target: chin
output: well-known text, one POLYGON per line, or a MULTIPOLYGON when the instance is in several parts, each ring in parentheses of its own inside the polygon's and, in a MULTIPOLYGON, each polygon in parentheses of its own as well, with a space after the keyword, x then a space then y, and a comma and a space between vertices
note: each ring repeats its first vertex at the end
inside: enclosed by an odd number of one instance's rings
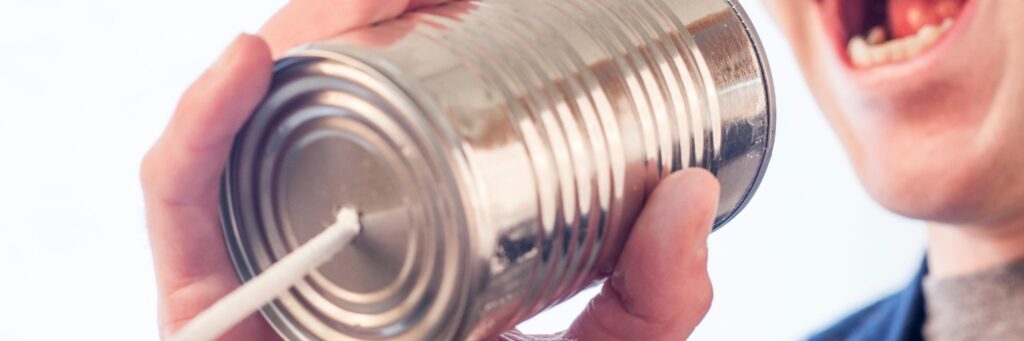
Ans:
POLYGON ((993 0, 769 0, 768 5, 789 39, 814 95, 841 139, 862 183, 873 198, 886 208, 903 216, 948 224, 987 225, 1024 216, 1024 40, 1019 38, 1024 32, 1024 2, 993 0))
POLYGON ((955 153, 957 155, 945 154, 964 160, 959 163, 948 163, 941 160, 925 160, 876 155, 855 164, 858 176, 871 197, 888 210, 906 217, 945 224, 969 224, 984 225, 992 222, 997 214, 999 199, 993 196, 998 190, 1000 170, 984 156, 955 153))

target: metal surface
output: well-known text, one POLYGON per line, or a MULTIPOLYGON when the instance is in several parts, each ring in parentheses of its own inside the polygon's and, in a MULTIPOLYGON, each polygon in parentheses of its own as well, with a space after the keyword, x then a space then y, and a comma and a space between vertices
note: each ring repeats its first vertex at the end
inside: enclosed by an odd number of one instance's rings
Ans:
POLYGON ((398 19, 302 48, 278 63, 269 95, 237 138, 224 180, 222 214, 230 253, 243 280, 252 277, 327 226, 338 207, 351 204, 363 211, 364 231, 349 248, 262 312, 287 339, 481 339, 506 329, 594 283, 610 270, 646 197, 662 177, 685 167, 704 167, 716 174, 723 187, 715 228, 732 218, 753 195, 768 163, 775 130, 771 80, 760 43, 739 5, 723 0, 484 0, 461 2, 425 9, 398 19))

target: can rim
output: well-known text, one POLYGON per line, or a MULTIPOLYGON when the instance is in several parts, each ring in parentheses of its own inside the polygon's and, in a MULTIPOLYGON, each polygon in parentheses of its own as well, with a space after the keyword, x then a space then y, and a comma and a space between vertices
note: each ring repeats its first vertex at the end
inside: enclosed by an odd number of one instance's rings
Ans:
POLYGON ((756 55, 761 76, 764 83, 764 93, 766 101, 766 118, 768 125, 764 154, 755 177, 743 199, 729 215, 716 222, 712 230, 717 230, 735 218, 750 202, 759 188, 765 175, 773 153, 776 127, 776 104, 773 78, 769 67, 768 60, 763 44, 746 11, 734 0, 723 0, 728 4, 743 26, 746 35, 756 55))

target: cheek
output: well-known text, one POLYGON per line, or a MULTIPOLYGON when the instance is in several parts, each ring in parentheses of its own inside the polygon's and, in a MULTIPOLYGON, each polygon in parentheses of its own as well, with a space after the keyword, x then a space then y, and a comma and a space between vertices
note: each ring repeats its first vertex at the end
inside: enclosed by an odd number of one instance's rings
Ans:
POLYGON ((780 27, 787 36, 791 44, 798 44, 802 42, 794 39, 794 34, 800 34, 810 28, 806 26, 809 12, 815 5, 813 0, 764 0, 765 7, 773 19, 775 24, 780 27))

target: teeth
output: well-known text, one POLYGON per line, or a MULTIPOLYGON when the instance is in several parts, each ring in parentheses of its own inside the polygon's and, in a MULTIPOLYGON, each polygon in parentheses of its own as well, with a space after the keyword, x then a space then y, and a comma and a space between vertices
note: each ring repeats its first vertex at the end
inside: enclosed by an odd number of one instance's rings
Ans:
POLYGON ((858 35, 850 39, 847 50, 851 61, 855 66, 864 67, 902 61, 914 57, 935 44, 943 34, 953 26, 953 19, 947 18, 939 26, 927 25, 918 30, 916 35, 888 41, 885 28, 880 26, 869 30, 866 38, 858 35))
POLYGON ((850 41, 847 49, 851 59, 855 65, 860 66, 868 65, 873 58, 869 52, 869 46, 863 37, 855 36, 850 41))
POLYGON ((942 33, 949 28, 941 28, 933 26, 925 26, 919 30, 914 38, 917 40, 924 42, 933 42, 938 40, 942 33))

